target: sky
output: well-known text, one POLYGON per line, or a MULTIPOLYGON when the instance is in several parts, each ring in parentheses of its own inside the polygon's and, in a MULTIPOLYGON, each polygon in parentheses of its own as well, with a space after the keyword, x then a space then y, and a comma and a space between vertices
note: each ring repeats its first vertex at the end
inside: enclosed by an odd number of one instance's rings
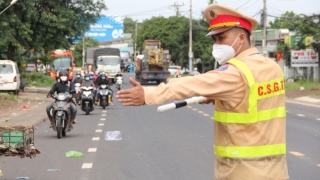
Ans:
MULTIPOLYGON (((140 22, 146 19, 149 19, 153 16, 162 16, 167 17, 177 15, 174 6, 175 3, 179 5, 179 10, 181 15, 188 17, 190 17, 190 0, 104 0, 108 10, 102 12, 103 15, 122 16, 129 17, 140 22)), ((296 14, 300 14, 312 15, 313 13, 318 14, 320 13, 320 0, 266 0, 267 6, 267 15, 272 15, 267 17, 267 21, 273 21, 275 17, 270 17, 273 16, 279 16, 287 11, 292 11, 296 14)), ((221 4, 229 6, 233 8, 237 9, 246 15, 253 16, 260 22, 260 13, 263 8, 263 0, 214 0, 221 4)), ((192 19, 200 19, 204 10, 208 5, 209 0, 192 0, 192 19)))

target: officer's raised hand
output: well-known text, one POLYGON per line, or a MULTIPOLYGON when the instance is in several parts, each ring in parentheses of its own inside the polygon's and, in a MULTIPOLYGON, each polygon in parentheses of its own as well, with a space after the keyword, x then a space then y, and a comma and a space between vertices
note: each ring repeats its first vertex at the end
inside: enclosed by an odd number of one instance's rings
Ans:
POLYGON ((135 87, 129 89, 123 90, 118 91, 116 97, 120 103, 121 102, 124 106, 138 106, 143 105, 145 104, 144 91, 144 90, 140 83, 131 78, 129 79, 130 83, 135 87))

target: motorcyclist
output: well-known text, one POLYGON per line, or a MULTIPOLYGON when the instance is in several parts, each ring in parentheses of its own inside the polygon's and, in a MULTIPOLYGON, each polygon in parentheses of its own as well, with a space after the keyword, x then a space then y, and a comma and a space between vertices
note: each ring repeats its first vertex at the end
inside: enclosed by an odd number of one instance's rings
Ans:
MULTIPOLYGON (((117 77, 121 77, 121 81, 122 79, 123 81, 122 77, 123 78, 122 74, 118 71, 116 75, 115 76, 115 82, 117 82, 119 78, 120 80, 120 78, 117 77)), ((118 84, 120 82, 116 83, 118 84)), ((122 84, 122 83, 121 82, 121 84, 122 84)), ((120 85, 119 84, 119 86, 120 86, 120 85)), ((119 88, 118 87, 118 89, 119 89, 119 88)))
POLYGON ((94 88, 93 93, 93 97, 95 100, 95 95, 94 97, 95 93, 95 85, 92 79, 94 78, 91 79, 91 77, 93 77, 92 75, 88 73, 89 74, 85 74, 84 79, 81 84, 82 84, 83 87, 92 87, 94 88))
MULTIPOLYGON (((67 93, 74 94, 75 92, 75 88, 73 83, 68 82, 68 72, 64 70, 59 72, 59 76, 60 82, 56 82, 53 86, 51 90, 48 92, 47 97, 47 98, 52 97, 52 96, 56 91, 57 95, 59 93, 64 93, 69 92, 67 93)), ((76 124, 77 122, 75 119, 77 111, 77 108, 74 102, 72 100, 70 103, 71 118, 70 121, 70 129, 74 128, 73 127, 72 124, 76 124)), ((53 126, 53 118, 50 113, 50 109, 51 110, 53 106, 53 102, 46 107, 46 111, 49 119, 50 121, 50 128, 54 127, 53 126)))
MULTIPOLYGON (((109 85, 110 85, 110 83, 106 74, 105 73, 101 73, 99 77, 96 82, 97 87, 98 87, 103 84, 106 84, 108 86, 108 90, 111 95, 111 100, 112 102, 113 92, 109 85)), ((100 93, 99 89, 97 89, 96 98, 97 96, 96 100, 96 104, 98 103, 99 91, 100 93)))
POLYGON ((76 75, 76 79, 75 77, 72 81, 73 84, 80 83, 81 84, 83 80, 83 78, 81 76, 81 72, 77 72, 76 75))
POLYGON ((122 74, 118 71, 116 75, 115 74, 115 79, 118 77, 122 77, 122 74))

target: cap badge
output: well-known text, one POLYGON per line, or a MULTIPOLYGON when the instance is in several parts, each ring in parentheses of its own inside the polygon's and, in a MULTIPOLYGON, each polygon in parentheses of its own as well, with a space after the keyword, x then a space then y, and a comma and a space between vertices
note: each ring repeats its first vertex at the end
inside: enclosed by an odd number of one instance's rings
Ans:
POLYGON ((217 13, 213 10, 211 8, 210 13, 211 19, 212 19, 217 17, 217 13))

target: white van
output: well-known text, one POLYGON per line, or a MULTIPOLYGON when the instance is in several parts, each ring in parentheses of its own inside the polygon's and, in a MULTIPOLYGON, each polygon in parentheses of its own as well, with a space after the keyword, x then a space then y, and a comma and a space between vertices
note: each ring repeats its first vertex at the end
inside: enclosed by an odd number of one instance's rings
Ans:
POLYGON ((20 75, 18 67, 16 63, 10 60, 0 60, 0 91, 10 91, 17 95, 19 94, 20 82, 20 75))

